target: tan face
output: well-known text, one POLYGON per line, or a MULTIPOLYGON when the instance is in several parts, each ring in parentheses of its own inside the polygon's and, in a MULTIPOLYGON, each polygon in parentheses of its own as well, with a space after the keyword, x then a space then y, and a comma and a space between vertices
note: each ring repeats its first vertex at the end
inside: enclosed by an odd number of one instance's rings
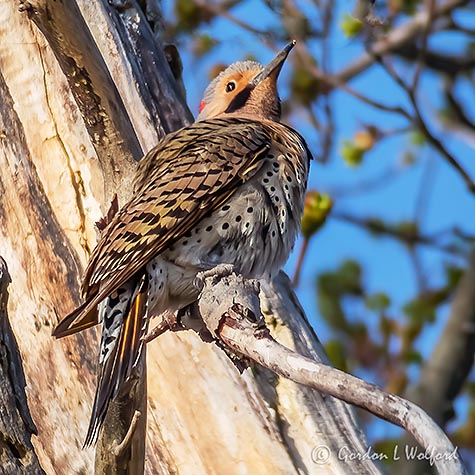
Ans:
POLYGON ((200 105, 200 114, 197 120, 211 119, 224 113, 236 97, 248 87, 251 80, 260 73, 260 69, 257 69, 240 72, 235 72, 222 76, 217 83, 215 91, 209 103, 202 101, 200 105))
POLYGON ((235 63, 230 66, 213 81, 205 92, 205 97, 200 106, 200 113, 197 120, 202 120, 231 115, 251 118, 252 119, 263 119, 279 121, 281 113, 280 101, 277 90, 277 79, 282 66, 290 51, 295 46, 295 41, 291 41, 281 50, 267 66, 263 67, 258 63, 249 61, 235 63))

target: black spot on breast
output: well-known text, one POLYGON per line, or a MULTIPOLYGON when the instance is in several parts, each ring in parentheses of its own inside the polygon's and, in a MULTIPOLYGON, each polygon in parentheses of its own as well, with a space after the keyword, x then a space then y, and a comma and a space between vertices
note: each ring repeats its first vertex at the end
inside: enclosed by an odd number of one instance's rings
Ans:
POLYGON ((248 207, 247 210, 248 213, 253 213, 254 210, 253 207, 248 207))
POLYGON ((239 215, 237 216, 236 216, 235 220, 236 222, 240 222, 242 219, 243 218, 239 215))
POLYGON ((222 224, 222 229, 225 230, 229 228, 229 224, 226 222, 222 224))
POLYGON ((205 230, 207 231, 205 232, 210 232, 213 228, 212 224, 211 226, 210 224, 205 230))

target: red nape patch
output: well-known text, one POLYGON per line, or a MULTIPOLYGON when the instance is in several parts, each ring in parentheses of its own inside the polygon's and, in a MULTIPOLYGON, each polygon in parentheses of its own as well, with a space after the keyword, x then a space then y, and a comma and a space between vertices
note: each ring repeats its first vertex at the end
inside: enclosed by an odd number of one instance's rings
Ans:
POLYGON ((201 113, 204 108, 206 105, 207 104, 203 101, 201 101, 199 107, 199 112, 201 113))

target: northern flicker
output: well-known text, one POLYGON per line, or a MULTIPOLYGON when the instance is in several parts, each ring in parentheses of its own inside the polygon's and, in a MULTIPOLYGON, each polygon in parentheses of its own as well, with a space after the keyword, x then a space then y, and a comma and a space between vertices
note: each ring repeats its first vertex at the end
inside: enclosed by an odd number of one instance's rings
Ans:
POLYGON ((234 63, 212 81, 205 92, 197 122, 168 135, 141 160, 136 178, 133 198, 119 211, 105 230, 88 263, 82 286, 85 302, 58 324, 53 333, 57 338, 69 335, 102 322, 103 328, 99 362, 99 377, 89 429, 85 441, 86 446, 96 441, 110 402, 130 375, 140 356, 150 317, 177 311, 197 300, 198 292, 193 283, 197 273, 224 263, 230 264, 246 278, 267 279, 277 273, 286 261, 299 232, 310 157, 304 139, 292 128, 280 123, 281 108, 276 83, 281 67, 295 42, 291 42, 265 67, 250 61, 234 63))

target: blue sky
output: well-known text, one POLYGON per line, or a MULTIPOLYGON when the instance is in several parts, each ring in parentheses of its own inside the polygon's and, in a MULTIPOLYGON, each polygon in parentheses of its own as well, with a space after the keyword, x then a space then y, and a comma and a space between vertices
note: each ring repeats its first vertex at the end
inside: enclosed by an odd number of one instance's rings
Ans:
MULTIPOLYGON (((422 233, 432 234, 457 226, 475 235, 475 198, 467 192, 461 179, 436 152, 427 147, 412 148, 416 158, 416 165, 403 167, 403 154, 410 146, 409 135, 400 135, 378 144, 365 158, 364 165, 357 169, 347 167, 339 153, 339 145, 345 139, 350 139, 363 123, 374 123, 385 129, 397 128, 404 122, 390 114, 376 110, 339 91, 332 94, 337 127, 331 160, 325 165, 313 163, 309 188, 324 191, 353 187, 365 179, 376 177, 389 168, 396 170, 393 179, 384 185, 366 193, 344 197, 336 201, 335 208, 360 217, 379 217, 392 222, 414 219, 416 198, 422 182, 433 180, 420 221, 422 233)), ((417 283, 412 262, 401 244, 390 238, 374 238, 365 231, 335 219, 329 219, 323 229, 312 239, 297 293, 311 322, 323 342, 333 335, 318 314, 315 285, 317 275, 327 270, 333 270, 344 260, 350 258, 360 262, 364 270, 363 278, 369 293, 386 292, 392 299, 391 311, 396 316, 401 314, 401 306, 417 294, 417 283)), ((210 54, 199 60, 193 58, 191 42, 183 40, 179 46, 184 66, 184 79, 192 112, 196 115, 201 96, 209 80, 209 70, 217 63, 229 64, 251 53, 264 64, 274 56, 256 37, 225 19, 217 19, 210 25, 200 26, 199 33, 208 33, 219 42, 210 54)), ((393 105, 406 104, 400 90, 380 67, 374 67, 351 82, 351 86, 374 99, 393 105)), ((332 70, 336 72, 363 53, 362 43, 345 38, 339 29, 337 21, 332 33, 330 46, 332 70)), ((465 264, 463 260, 454 258, 428 248, 420 248, 419 253, 430 286, 443 285, 445 278, 445 263, 465 264)), ((428 114, 429 123, 437 134, 449 137, 431 118, 442 105, 436 102, 441 86, 438 79, 429 73, 421 76, 419 100, 428 114)), ((277 26, 276 18, 262 2, 250 0, 232 11, 233 15, 260 29, 277 26)), ((417 346, 424 356, 428 356, 439 337, 448 314, 449 306, 442 306, 435 324, 424 333, 417 346)), ((475 151, 461 141, 448 137, 447 144, 475 180, 475 151)), ((459 53, 463 45, 462 38, 454 34, 443 33, 437 35, 429 44, 450 53, 459 53)), ((475 91, 467 84, 462 84, 456 91, 470 112, 475 111, 475 91)), ((311 148, 318 144, 314 130, 294 116, 292 124, 305 136, 311 148)), ((288 97, 287 79, 293 64, 290 59, 281 75, 280 84, 281 98, 288 97)), ((353 6, 352 2, 340 1, 336 3, 335 18, 340 18, 343 13, 351 13, 353 6)), ((378 424, 371 428, 372 435, 376 437, 387 435, 387 425, 378 424)), ((462 420, 467 410, 466 400, 458 403, 457 408, 462 420)), ((403 63, 396 63, 400 73, 408 77, 411 72, 403 63)), ((292 275, 296 259, 293 254, 285 269, 292 275)), ((165 11, 172 16, 172 2, 165 2, 165 11)), ((470 25, 470 18, 464 17, 463 22, 470 25)), ((370 326, 378 323, 371 320, 370 326)))

